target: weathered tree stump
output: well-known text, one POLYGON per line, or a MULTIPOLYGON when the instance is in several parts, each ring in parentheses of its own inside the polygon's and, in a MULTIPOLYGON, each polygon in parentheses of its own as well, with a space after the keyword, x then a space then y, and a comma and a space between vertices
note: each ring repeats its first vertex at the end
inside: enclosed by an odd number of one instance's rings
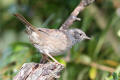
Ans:
POLYGON ((50 62, 45 64, 33 63, 27 63, 23 64, 23 65, 19 72, 14 78, 13 80, 54 80, 60 77, 60 73, 64 68, 64 66, 60 64, 54 63, 56 62, 50 62))

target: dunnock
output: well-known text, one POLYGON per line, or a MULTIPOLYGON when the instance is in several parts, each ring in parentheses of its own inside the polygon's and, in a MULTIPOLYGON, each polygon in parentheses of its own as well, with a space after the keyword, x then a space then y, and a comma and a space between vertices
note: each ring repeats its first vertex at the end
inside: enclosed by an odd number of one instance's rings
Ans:
POLYGON ((68 50, 69 49, 75 44, 85 39, 90 39, 82 30, 78 29, 69 29, 65 30, 53 29, 41 28, 37 28, 35 27, 26 20, 22 15, 18 14, 14 14, 20 21, 24 23, 26 27, 26 31, 28 35, 31 42, 34 46, 36 48, 40 51, 39 52, 43 54, 43 58, 45 59, 49 59, 47 57, 49 56, 52 60, 58 63, 58 61, 54 58, 51 56, 56 56, 61 54, 68 50))

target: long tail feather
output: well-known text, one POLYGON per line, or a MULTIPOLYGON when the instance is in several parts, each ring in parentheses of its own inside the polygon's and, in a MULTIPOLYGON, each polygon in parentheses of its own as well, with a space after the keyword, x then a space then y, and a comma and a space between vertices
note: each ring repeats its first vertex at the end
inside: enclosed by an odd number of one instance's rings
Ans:
POLYGON ((35 30, 35 29, 32 24, 27 21, 22 15, 18 14, 14 14, 14 16, 16 16, 22 23, 26 25, 26 27, 28 27, 33 30, 35 30))

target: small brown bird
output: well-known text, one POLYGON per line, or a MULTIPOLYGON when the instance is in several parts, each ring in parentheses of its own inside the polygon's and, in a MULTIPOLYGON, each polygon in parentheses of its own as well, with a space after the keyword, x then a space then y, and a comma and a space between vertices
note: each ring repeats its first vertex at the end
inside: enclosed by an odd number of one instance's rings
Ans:
POLYGON ((43 54, 43 60, 49 59, 48 58, 48 56, 54 61, 58 63, 58 61, 54 58, 52 57, 55 56, 59 55, 61 54, 65 52, 65 51, 69 49, 75 44, 85 39, 90 39, 82 30, 78 29, 69 29, 65 30, 53 29, 41 28, 37 28, 35 27, 26 20, 22 15, 18 14, 14 14, 18 19, 24 23, 26 27, 26 31, 28 35, 31 42, 34 46, 36 48, 40 51, 39 52, 43 54))

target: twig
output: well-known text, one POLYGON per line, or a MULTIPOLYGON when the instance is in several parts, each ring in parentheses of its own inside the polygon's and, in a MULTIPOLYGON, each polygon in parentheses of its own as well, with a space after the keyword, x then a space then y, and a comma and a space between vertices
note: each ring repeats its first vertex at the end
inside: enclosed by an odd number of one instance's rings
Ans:
POLYGON ((101 70, 106 71, 113 73, 115 70, 115 69, 110 67, 99 64, 98 64, 94 62, 89 63, 81 62, 79 62, 85 65, 87 65, 93 67, 94 67, 101 70))
POLYGON ((84 8, 95 1, 96 0, 82 0, 79 5, 75 8, 68 18, 62 25, 60 28, 60 30, 68 29, 73 23, 75 20, 81 21, 80 20, 80 18, 77 18, 77 16, 83 9, 84 11, 84 8))

